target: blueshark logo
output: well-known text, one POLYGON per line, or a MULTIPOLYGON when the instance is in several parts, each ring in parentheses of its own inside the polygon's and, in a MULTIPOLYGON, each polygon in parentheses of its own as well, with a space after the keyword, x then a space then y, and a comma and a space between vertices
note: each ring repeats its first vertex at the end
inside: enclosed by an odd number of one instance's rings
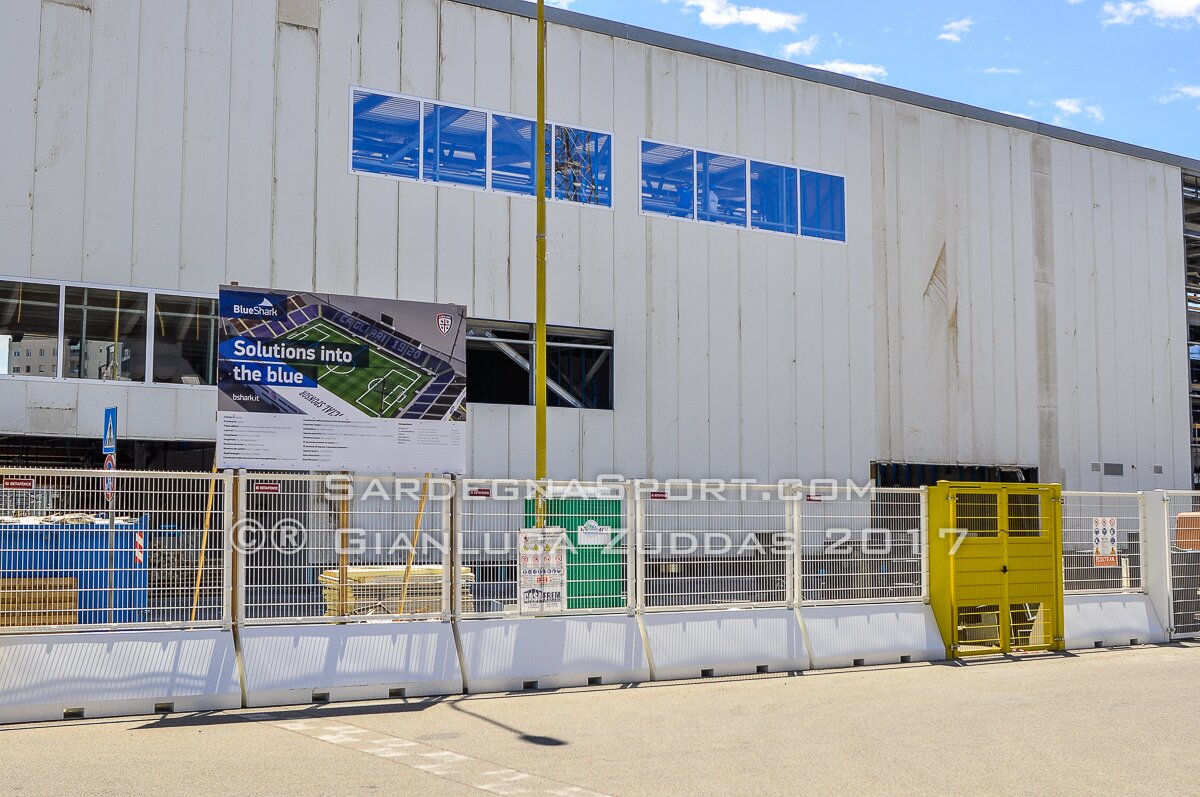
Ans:
POLYGON ((284 305, 287 299, 287 295, 274 295, 269 293, 231 290, 221 290, 221 315, 225 318, 268 319, 282 318, 284 314, 284 305))
POLYGON ((239 316, 278 317, 278 309, 271 303, 269 299, 264 298, 258 305, 252 306, 246 306, 241 304, 235 303, 232 308, 235 315, 239 316))

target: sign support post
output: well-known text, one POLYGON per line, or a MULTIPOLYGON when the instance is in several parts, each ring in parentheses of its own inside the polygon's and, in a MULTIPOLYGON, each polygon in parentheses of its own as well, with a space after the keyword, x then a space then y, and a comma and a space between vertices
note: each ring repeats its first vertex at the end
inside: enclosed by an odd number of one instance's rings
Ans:
MULTIPOLYGON (((107 593, 108 615, 108 623, 113 623, 115 619, 115 589, 114 580, 116 539, 115 530, 115 510, 114 506, 115 480, 114 476, 105 476, 103 482, 108 518, 107 593)), ((102 452, 105 456, 104 471, 116 471, 117 419, 119 410, 115 407, 107 407, 104 412, 102 452)))

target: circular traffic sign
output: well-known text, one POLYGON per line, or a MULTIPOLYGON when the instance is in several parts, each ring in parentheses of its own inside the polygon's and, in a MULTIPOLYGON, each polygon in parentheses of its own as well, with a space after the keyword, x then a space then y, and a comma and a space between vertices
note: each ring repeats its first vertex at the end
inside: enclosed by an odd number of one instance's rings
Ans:
MULTIPOLYGON (((104 477, 104 484, 103 484, 106 503, 112 501, 115 487, 113 476, 104 477)), ((115 454, 108 454, 105 458, 103 468, 107 471, 116 471, 116 461, 115 454)))

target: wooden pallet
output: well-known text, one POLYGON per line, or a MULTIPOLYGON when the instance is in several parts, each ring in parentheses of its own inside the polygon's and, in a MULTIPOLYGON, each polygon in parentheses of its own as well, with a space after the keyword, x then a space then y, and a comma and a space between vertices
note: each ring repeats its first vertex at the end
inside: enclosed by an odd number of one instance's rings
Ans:
POLYGON ((77 623, 78 593, 76 578, 31 577, 27 578, 0 578, 0 626, 72 625, 77 623))

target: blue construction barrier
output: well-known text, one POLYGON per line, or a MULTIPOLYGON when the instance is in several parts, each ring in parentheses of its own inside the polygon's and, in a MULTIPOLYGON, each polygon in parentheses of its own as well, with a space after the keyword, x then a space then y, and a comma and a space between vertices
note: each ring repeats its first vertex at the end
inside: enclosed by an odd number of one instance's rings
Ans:
POLYGON ((146 620, 148 586, 145 554, 141 563, 136 562, 135 535, 139 530, 145 536, 149 518, 145 516, 136 520, 116 519, 111 535, 108 520, 94 517, 87 523, 70 523, 59 521, 26 521, 0 524, 0 579, 37 578, 72 578, 77 583, 77 623, 85 624, 142 622, 146 620), (112 574, 111 607, 109 585, 110 569, 112 574))

